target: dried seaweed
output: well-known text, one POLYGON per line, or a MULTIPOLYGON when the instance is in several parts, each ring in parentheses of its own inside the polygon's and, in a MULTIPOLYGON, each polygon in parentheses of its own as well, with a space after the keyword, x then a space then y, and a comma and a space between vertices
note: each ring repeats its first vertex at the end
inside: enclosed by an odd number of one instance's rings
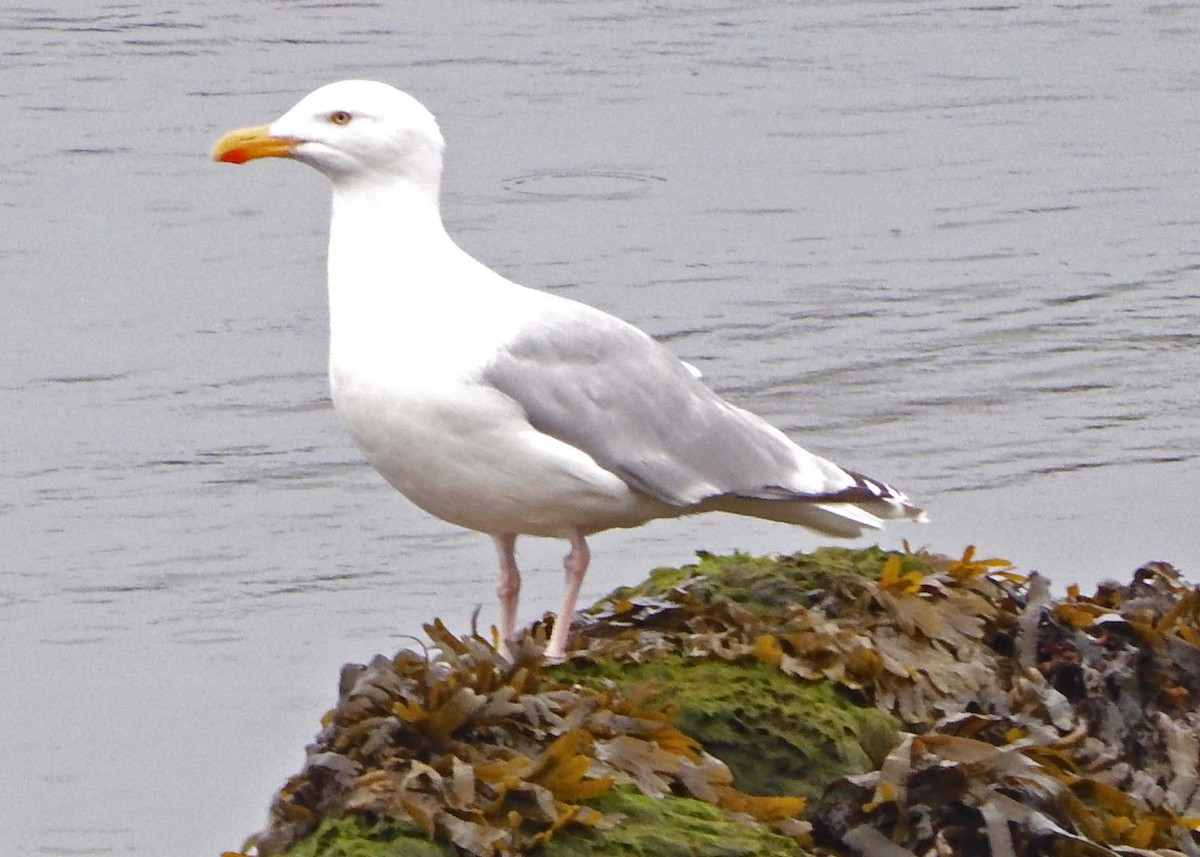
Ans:
MULTIPOLYGON (((635 662, 667 650, 734 661, 756 658, 801 679, 834 681, 897 716, 912 730, 876 772, 835 783, 810 813, 824 845, 839 853, 882 854, 881 840, 901 854, 1200 854, 1191 831, 1200 825, 1200 647, 1200 591, 1185 584, 1172 566, 1155 562, 1140 568, 1129 585, 1105 584, 1089 599, 1072 587, 1066 599, 1052 600, 1044 578, 1019 576, 1005 560, 977 558, 971 547, 958 560, 915 551, 879 556, 878 574, 830 574, 802 600, 729 599, 737 576, 755 579, 764 574, 759 561, 744 557, 711 574, 701 564, 663 589, 653 577, 648 588, 618 591, 594 612, 595 622, 583 629, 582 657, 603 658, 605 650, 623 638, 635 662)), ((781 558, 773 574, 786 579, 798 558, 781 558)))
MULTIPOLYGON (((575 658, 602 660, 616 656, 637 662, 673 651, 734 661, 752 656, 802 680, 828 679, 865 695, 909 724, 927 723, 936 717, 957 712, 982 689, 992 684, 999 666, 997 653, 982 644, 986 632, 1000 627, 1023 578, 1008 573, 1002 578, 994 572, 1009 566, 1004 560, 975 560, 971 549, 956 561, 927 554, 874 552, 878 579, 851 573, 826 577, 827 588, 807 591, 811 606, 788 598, 773 606, 759 601, 747 607, 724 595, 723 588, 737 588, 737 581, 723 580, 720 588, 702 570, 659 595, 623 589, 599 604, 582 627, 575 658)), ((789 563, 780 560, 774 566, 775 577, 786 577, 789 563)), ((725 576, 754 561, 737 557, 743 562, 723 568, 725 576)), ((761 576, 756 563, 745 576, 761 576)))
POLYGON ((720 806, 800 838, 810 829, 800 818, 806 801, 792 797, 753 797, 733 788, 730 769, 671 723, 675 713, 645 689, 635 694, 563 684, 544 675, 540 640, 528 636, 516 664, 510 664, 490 641, 476 635, 458 638, 437 621, 425 628, 435 647, 421 656, 409 651, 344 668, 339 705, 325 717, 324 728, 308 751, 306 766, 275 796, 269 828, 246 843, 261 855, 279 854, 315 830, 321 819, 352 815, 407 824, 433 840, 452 844, 458 852, 479 857, 526 852, 543 845, 567 827, 609 828, 621 819, 596 809, 588 804, 615 787, 632 787, 650 796, 685 795, 720 806))
POLYGON ((1200 591, 1186 585, 1172 566, 1155 562, 1138 569, 1129 585, 1106 584, 1088 598, 1072 586, 1066 598, 1052 601, 1043 580, 1035 579, 1010 590, 1011 602, 984 630, 992 658, 998 658, 993 685, 962 699, 960 711, 922 725, 922 733, 905 736, 878 771, 832 785, 812 814, 819 839, 827 846, 849 846, 854 853, 884 853, 859 847, 881 835, 900 854, 990 854, 996 857, 1054 855, 1200 855, 1194 834, 1200 809, 1200 744, 1197 740, 1200 654, 1194 643, 1200 636, 1200 591))
POLYGON ((461 853, 486 857, 555 847, 591 830, 613 831, 622 824, 621 801, 690 799, 719 807, 726 817, 786 835, 760 852, 899 856, 1200 855, 1193 832, 1200 822, 1200 594, 1165 563, 1148 563, 1127 585, 1105 584, 1088 598, 1072 587, 1065 598, 1052 599, 1044 578, 1019 576, 1005 560, 977 558, 972 548, 956 559, 908 548, 902 553, 824 549, 809 555, 763 558, 702 555, 694 567, 656 571, 643 586, 616 591, 579 620, 569 664, 549 669, 539 659, 549 620, 531 628, 512 664, 482 635, 456 637, 438 622, 426 627, 434 648, 345 667, 338 706, 328 714, 304 767, 276 796, 268 829, 250 841, 260 854, 282 853, 328 820, 348 817, 402 827, 461 853), (726 701, 734 728, 709 729, 689 706, 686 685, 655 687, 642 679, 682 665, 681 681, 714 681, 715 668, 785 677, 799 687, 837 687, 846 707, 889 712, 907 731, 887 730, 888 744, 834 773, 810 762, 804 740, 774 740, 748 709, 726 701), (779 786, 771 789, 749 769, 769 746, 779 786))

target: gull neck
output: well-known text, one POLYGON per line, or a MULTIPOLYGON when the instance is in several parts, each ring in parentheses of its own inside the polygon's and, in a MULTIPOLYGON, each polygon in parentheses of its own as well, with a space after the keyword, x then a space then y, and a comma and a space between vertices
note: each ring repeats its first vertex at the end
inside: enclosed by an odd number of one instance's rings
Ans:
POLYGON ((328 258, 328 275, 330 320, 336 336, 339 327, 363 331, 374 329, 384 317, 392 317, 405 304, 417 299, 433 273, 460 252, 447 233, 440 217, 437 186, 404 178, 385 180, 375 175, 375 181, 335 182, 332 204, 328 258))

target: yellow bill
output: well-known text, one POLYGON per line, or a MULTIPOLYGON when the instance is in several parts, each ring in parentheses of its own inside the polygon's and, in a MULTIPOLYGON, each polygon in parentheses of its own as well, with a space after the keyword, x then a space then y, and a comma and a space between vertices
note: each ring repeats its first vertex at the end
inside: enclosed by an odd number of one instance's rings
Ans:
POLYGON ((218 140, 212 151, 212 157, 215 161, 239 164, 256 159, 270 157, 290 157, 293 149, 299 145, 299 141, 271 136, 268 126, 259 126, 232 131, 218 140))

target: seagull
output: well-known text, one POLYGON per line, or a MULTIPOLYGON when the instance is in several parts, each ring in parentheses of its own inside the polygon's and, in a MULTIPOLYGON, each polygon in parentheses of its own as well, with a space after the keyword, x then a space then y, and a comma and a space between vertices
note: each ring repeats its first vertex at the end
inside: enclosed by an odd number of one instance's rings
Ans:
POLYGON ((699 373, 642 330, 588 305, 513 283, 458 248, 442 222, 439 200, 445 142, 434 116, 417 99, 383 82, 348 80, 317 88, 270 125, 232 131, 214 144, 213 160, 236 164, 264 158, 287 158, 309 165, 330 179, 333 191, 328 251, 329 375, 333 406, 356 444, 385 480, 417 506, 440 519, 491 536, 499 557, 500 638, 514 652, 520 582, 515 546, 520 535, 567 539, 565 593, 543 657, 551 661, 565 659, 572 617, 590 558, 587 536, 612 528, 633 528, 654 519, 718 511, 795 524, 835 537, 854 537, 891 519, 925 519, 903 492, 808 452, 761 418, 722 399, 698 377, 699 373))

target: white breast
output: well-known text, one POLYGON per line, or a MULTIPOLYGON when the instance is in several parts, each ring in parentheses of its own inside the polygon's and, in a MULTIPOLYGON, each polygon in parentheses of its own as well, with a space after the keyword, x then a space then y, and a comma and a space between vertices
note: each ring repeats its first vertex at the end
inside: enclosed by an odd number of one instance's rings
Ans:
POLYGON ((591 530, 633 525, 669 511, 634 492, 585 453, 534 430, 519 405, 482 381, 482 372, 495 354, 535 317, 545 296, 512 284, 449 244, 439 249, 436 261, 414 257, 388 264, 352 256, 342 265, 331 249, 330 282, 331 321, 330 380, 334 406, 355 442, 385 479, 421 508, 447 521, 484 532, 568 536, 576 526, 591 530))
POLYGON ((331 382, 336 410, 356 443, 384 478, 419 507, 447 521, 482 532, 566 536, 578 525, 590 530, 639 523, 652 516, 651 509, 618 478, 598 466, 588 455, 534 430, 516 404, 489 387, 461 379, 449 379, 436 372, 411 384, 412 376, 381 379, 335 361, 331 364, 331 382))

